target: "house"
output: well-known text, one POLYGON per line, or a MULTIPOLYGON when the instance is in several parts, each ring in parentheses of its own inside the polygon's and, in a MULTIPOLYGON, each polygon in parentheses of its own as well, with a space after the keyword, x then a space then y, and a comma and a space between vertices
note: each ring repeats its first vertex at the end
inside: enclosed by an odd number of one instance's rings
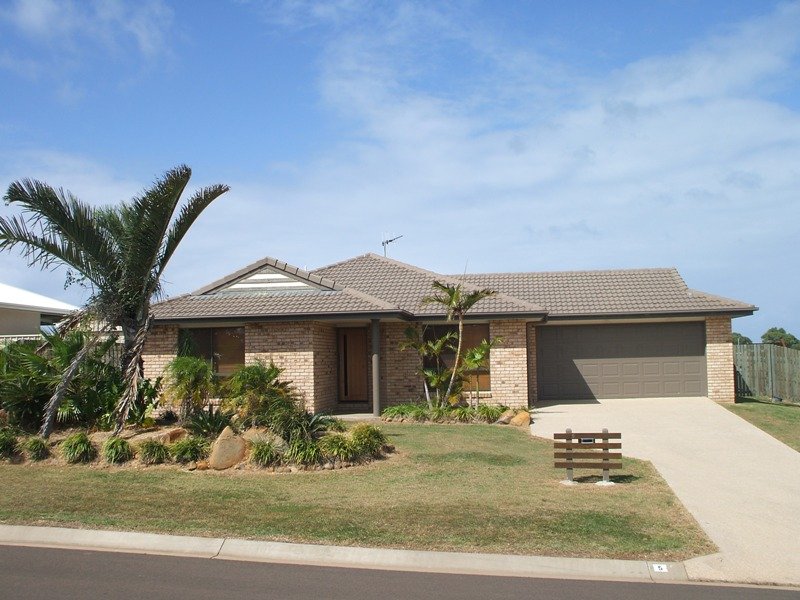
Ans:
POLYGON ((54 325, 66 315, 76 310, 75 306, 35 293, 9 285, 0 283, 0 336, 24 336, 40 334, 42 326, 54 325))
POLYGON ((216 372, 226 375, 239 365, 259 359, 275 362, 303 395, 310 411, 367 410, 419 399, 423 394, 420 359, 415 352, 399 350, 408 326, 434 331, 448 325, 440 307, 420 304, 423 296, 431 294, 434 279, 495 290, 499 293, 478 302, 466 317, 465 339, 472 340, 501 338, 502 343, 491 350, 487 369, 474 378, 485 401, 523 408, 539 401, 624 397, 707 396, 722 403, 735 400, 730 319, 757 311, 752 305, 689 289, 674 268, 542 273, 497 273, 445 276, 375 254, 366 254, 308 272, 268 257, 195 291, 153 305, 154 325, 143 354, 146 377, 158 376, 181 342, 212 361, 216 372))

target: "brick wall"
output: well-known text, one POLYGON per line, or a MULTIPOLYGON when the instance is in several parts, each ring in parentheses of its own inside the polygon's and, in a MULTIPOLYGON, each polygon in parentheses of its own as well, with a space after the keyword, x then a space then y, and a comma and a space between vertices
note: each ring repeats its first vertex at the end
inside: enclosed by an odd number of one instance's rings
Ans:
POLYGON ((161 375, 168 362, 176 356, 178 339, 178 330, 177 326, 167 325, 155 325, 151 329, 145 343, 142 356, 144 365, 144 376, 153 380, 161 375))
POLYGON ((421 361, 415 350, 400 351, 400 345, 405 338, 405 329, 410 326, 417 327, 408 323, 382 323, 381 328, 381 402, 382 408, 401 403, 417 401, 425 396, 420 375, 421 361))
POLYGON ((490 363, 492 402, 509 406, 524 408, 528 406, 529 389, 527 329, 525 321, 507 321, 490 321, 490 339, 502 338, 502 343, 492 348, 490 355, 490 363))
POLYGON ((283 370, 282 379, 290 381, 303 400, 307 409, 313 410, 314 388, 314 358, 312 333, 315 325, 310 322, 285 322, 283 323, 246 323, 245 328, 245 363, 252 363, 260 359, 268 364, 272 361, 283 370))
POLYGON ((706 349, 708 392, 709 399, 719 402, 735 402, 735 394, 733 350, 731 335, 731 318, 726 316, 708 317, 706 321, 706 349))
POLYGON ((338 392, 337 338, 336 329, 333 325, 321 323, 314 323, 312 329, 312 342, 314 366, 313 395, 313 406, 308 407, 316 412, 332 412, 336 407, 338 392))

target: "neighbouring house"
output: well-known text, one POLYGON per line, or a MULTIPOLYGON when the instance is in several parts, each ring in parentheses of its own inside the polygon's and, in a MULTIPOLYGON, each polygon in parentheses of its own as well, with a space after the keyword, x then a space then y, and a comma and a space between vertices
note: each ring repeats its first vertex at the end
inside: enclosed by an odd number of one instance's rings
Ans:
POLYGON ((734 374, 730 319, 754 313, 756 306, 690 289, 673 268, 595 271, 442 275, 374 254, 367 254, 307 272, 272 258, 263 259, 194 292, 154 304, 154 326, 144 351, 145 376, 158 376, 180 345, 213 361, 215 371, 225 376, 239 365, 261 359, 275 362, 303 395, 310 411, 364 411, 419 399, 423 393, 418 354, 399 350, 406 328, 412 326, 439 334, 448 325, 440 308, 420 303, 435 280, 497 290, 497 295, 482 300, 466 315, 465 344, 500 337, 503 342, 491 350, 487 369, 474 375, 483 400, 522 408, 541 401, 623 397, 706 396, 720 402, 734 402, 734 374))
POLYGON ((0 283, 0 336, 22 336, 39 335, 42 326, 52 326, 62 319, 66 315, 76 310, 75 306, 35 293, 9 285, 0 283))

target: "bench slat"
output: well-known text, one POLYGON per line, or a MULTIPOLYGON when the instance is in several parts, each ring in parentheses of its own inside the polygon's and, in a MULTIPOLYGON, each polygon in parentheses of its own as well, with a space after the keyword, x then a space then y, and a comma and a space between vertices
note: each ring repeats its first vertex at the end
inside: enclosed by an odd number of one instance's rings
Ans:
POLYGON ((581 449, 585 450, 596 449, 621 449, 622 445, 621 442, 600 443, 584 444, 573 442, 557 442, 553 444, 555 449, 573 449, 577 450, 581 449))
POLYGON ((554 439, 563 440, 583 438, 616 439, 621 439, 621 433, 584 433, 579 432, 575 433, 554 433, 554 439))
POLYGON ((598 452, 554 452, 554 458, 559 459, 571 458, 584 459, 595 459, 599 460, 606 459, 616 459, 618 460, 622 458, 622 453, 598 452))
POLYGON ((622 463, 585 462, 555 462, 555 468, 576 469, 597 469, 601 470, 622 469, 622 463))

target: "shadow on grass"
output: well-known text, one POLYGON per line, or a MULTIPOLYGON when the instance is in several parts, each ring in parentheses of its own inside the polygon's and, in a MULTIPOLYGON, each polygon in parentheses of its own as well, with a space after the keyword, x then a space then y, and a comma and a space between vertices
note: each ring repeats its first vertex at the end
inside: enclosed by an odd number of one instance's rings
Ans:
MULTIPOLYGON (((632 483, 640 479, 640 476, 630 475, 611 475, 610 480, 615 483, 632 483)), ((574 480, 579 483, 595 483, 602 480, 602 475, 587 475, 585 476, 575 477, 574 480)))

